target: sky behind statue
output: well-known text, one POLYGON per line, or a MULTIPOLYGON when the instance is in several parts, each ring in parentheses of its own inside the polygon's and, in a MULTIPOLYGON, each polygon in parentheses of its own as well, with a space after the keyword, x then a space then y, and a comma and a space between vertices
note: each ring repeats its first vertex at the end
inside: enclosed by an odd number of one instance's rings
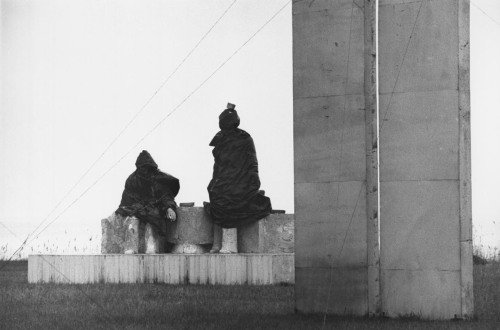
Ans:
MULTIPOLYGON (((97 163, 44 223, 49 223, 64 211, 33 243, 34 252, 98 252, 101 219, 109 215, 118 206, 126 177, 134 168, 134 161, 141 150, 147 149, 163 171, 173 174, 182 181, 177 201, 201 203, 209 199, 206 190, 212 174, 213 158, 208 144, 218 129, 218 116, 228 102, 235 103, 241 119, 241 128, 251 133, 256 145, 262 187, 271 198, 274 208, 293 213, 292 45, 291 4, 283 0, 221 0, 169 0, 107 0, 55 0, 29 1, 1 0, 1 59, 0 170, 0 246, 14 247, 48 215, 97 158, 97 163), (211 31, 187 59, 188 54, 207 31, 211 31), (138 116, 121 135, 122 130, 139 111, 138 116), (144 109, 140 110, 160 87, 163 86, 144 109), (264 24, 285 5, 284 9, 266 25, 264 24), (166 79, 183 62, 175 73, 165 84, 166 79), (226 15, 210 30, 226 10, 226 15), (118 139, 103 153, 118 134, 118 139)), ((500 194, 494 189, 500 185, 497 169, 500 161, 500 132, 494 124, 500 122, 500 112, 496 110, 500 71, 498 60, 500 32, 500 3, 494 0, 476 0, 471 8, 473 213, 475 227, 485 245, 500 247, 500 194)))

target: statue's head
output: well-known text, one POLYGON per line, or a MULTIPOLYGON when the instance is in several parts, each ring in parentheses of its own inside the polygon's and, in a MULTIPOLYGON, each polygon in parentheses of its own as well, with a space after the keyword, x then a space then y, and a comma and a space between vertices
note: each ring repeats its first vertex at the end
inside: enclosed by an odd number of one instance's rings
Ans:
POLYGON ((227 107, 219 116, 219 126, 221 130, 227 130, 231 129, 236 128, 238 127, 240 123, 240 119, 236 110, 235 109, 235 105, 230 103, 228 103, 227 107))
POLYGON ((153 159, 149 152, 145 150, 143 150, 138 156, 135 164, 138 169, 143 168, 153 168, 157 169, 159 167, 158 166, 153 159))

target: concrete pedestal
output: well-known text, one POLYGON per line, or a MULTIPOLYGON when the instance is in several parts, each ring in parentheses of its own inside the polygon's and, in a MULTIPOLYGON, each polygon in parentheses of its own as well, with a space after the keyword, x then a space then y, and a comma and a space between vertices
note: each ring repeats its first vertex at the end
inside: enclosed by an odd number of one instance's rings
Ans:
POLYGON ((246 226, 239 227, 237 239, 238 241, 238 252, 243 253, 294 253, 294 214, 272 214, 267 217, 259 221, 246 226))
POLYGON ((205 246, 213 243, 213 224, 203 207, 177 207, 177 220, 174 222, 167 222, 167 242, 174 244, 172 251, 172 253, 204 253, 208 252, 209 247, 205 246))
POLYGON ((165 252, 165 241, 164 237, 159 236, 157 232, 149 224, 145 224, 135 217, 125 217, 115 213, 105 219, 101 220, 102 235, 101 242, 101 254, 126 254, 149 253, 161 253, 165 252))

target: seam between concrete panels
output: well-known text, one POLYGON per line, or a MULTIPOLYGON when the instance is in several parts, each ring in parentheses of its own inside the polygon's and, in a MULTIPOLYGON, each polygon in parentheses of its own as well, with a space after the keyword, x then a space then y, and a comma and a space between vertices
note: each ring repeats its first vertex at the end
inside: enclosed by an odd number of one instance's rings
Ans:
POLYGON ((380 201, 379 148, 379 115, 378 65, 378 0, 365 0, 364 5, 364 81, 365 107, 365 137, 366 159, 366 212, 367 226, 366 230, 367 250, 367 308, 368 315, 377 316, 381 314, 382 300, 381 302, 380 259, 380 201))
POLYGON ((338 94, 319 95, 309 96, 305 96, 295 97, 294 100, 310 99, 325 98, 343 97, 360 96, 358 97, 364 96, 364 92, 360 92, 358 93, 338 94))
POLYGON ((342 183, 364 183, 365 181, 365 179, 360 179, 356 180, 337 180, 319 181, 298 181, 294 183, 294 185, 303 184, 323 184, 342 183))
POLYGON ((454 181, 458 182, 459 180, 459 178, 456 178, 452 179, 402 179, 396 180, 398 179, 392 180, 381 180, 378 182, 385 183, 404 182, 452 182, 454 181))
POLYGON ((397 6, 401 5, 412 4, 416 3, 420 4, 421 1, 419 0, 413 0, 415 1, 410 1, 398 3, 388 3, 380 4, 380 7, 391 6, 397 6))
POLYGON ((471 145, 470 122, 470 7, 470 0, 458 0, 458 17, 457 21, 458 35, 458 73, 459 135, 459 191, 460 205, 459 209, 460 231, 460 263, 461 269, 460 276, 461 298, 461 308, 462 318, 472 318, 474 313, 473 290, 472 238, 472 219, 471 196, 471 145))
POLYGON ((393 92, 380 92, 379 95, 382 96, 387 96, 401 94, 411 94, 428 93, 432 93, 437 94, 445 92, 457 92, 460 90, 457 88, 442 88, 444 89, 424 90, 412 90, 393 92))
POLYGON ((338 266, 331 267, 329 266, 316 266, 312 267, 304 266, 297 266, 296 264, 295 268, 298 269, 320 269, 327 270, 336 269, 355 270, 366 270, 367 265, 357 266, 344 266, 346 267, 338 266))
POLYGON ((399 271, 418 272, 447 272, 458 273, 462 270, 458 269, 421 269, 401 268, 381 268, 382 271, 399 271))

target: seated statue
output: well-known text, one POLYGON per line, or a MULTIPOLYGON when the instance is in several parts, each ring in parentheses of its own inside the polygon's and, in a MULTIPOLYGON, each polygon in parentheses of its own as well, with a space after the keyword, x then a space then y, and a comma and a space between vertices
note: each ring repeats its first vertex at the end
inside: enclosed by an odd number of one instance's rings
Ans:
MULTIPOLYGON (((180 188, 179 180, 171 175, 161 172, 150 154, 145 150, 139 154, 135 164, 137 169, 127 178, 122 196, 121 202, 115 213, 125 217, 135 217, 145 224, 150 225, 155 232, 160 236, 166 236, 166 220, 175 221, 177 217, 175 197, 178 193, 180 188)), ((132 253, 126 251, 124 253, 132 253)))
POLYGON ((209 145, 214 147, 213 152, 214 159, 213 176, 207 188, 209 195, 210 203, 205 203, 205 210, 211 217, 215 225, 225 228, 234 228, 254 222, 264 218, 270 214, 272 209, 270 199, 259 190, 260 186, 257 157, 252 137, 246 132, 238 128, 240 120, 234 105, 229 103, 226 109, 219 115, 219 126, 221 130, 217 133, 209 145))

